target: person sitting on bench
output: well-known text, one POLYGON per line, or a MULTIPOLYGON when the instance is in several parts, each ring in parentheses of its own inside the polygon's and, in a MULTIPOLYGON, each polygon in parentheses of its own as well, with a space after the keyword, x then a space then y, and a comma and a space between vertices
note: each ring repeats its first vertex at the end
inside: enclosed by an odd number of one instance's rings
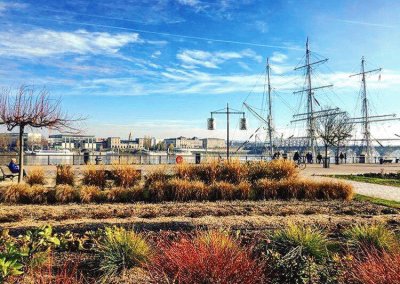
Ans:
MULTIPOLYGON (((14 173, 19 173, 20 167, 19 169, 19 165, 16 163, 16 159, 14 158, 12 158, 8 166, 11 172, 14 173)), ((25 178, 26 174, 25 169, 23 172, 23 175, 25 178)))

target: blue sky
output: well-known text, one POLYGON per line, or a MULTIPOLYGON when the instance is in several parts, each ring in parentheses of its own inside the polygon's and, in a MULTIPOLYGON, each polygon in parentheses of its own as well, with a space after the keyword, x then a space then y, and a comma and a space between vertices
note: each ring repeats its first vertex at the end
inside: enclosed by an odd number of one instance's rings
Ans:
MULTIPOLYGON (((242 109, 243 100, 254 106, 260 107, 263 93, 264 72, 266 57, 270 58, 273 73, 271 78, 274 89, 274 114, 277 131, 287 136, 301 130, 289 123, 293 112, 302 111, 301 95, 293 95, 294 90, 303 86, 302 73, 292 71, 304 56, 305 39, 309 36, 314 59, 328 57, 329 61, 315 70, 314 85, 334 83, 334 87, 317 93, 316 97, 322 106, 338 106, 358 116, 361 108, 357 102, 360 82, 355 78, 348 78, 349 74, 359 71, 361 56, 366 56, 367 68, 384 67, 380 80, 377 74, 370 75, 368 83, 374 113, 391 113, 399 110, 400 60, 399 54, 400 38, 400 2, 363 0, 312 1, 223 0, 207 1, 198 0, 60 1, 0 1, 1 28, 0 33, 0 86, 16 87, 22 84, 33 84, 39 87, 45 86, 53 95, 63 97, 63 107, 71 114, 82 114, 88 117, 84 127, 86 133, 101 136, 116 136, 127 137, 130 131, 135 136, 149 135, 159 137, 187 135, 224 137, 224 118, 219 116, 217 122, 218 130, 214 132, 206 131, 206 120, 210 111, 221 108, 228 102, 237 109, 242 109)), ((249 115, 250 130, 241 133, 234 124, 232 132, 235 139, 246 139, 260 123, 249 115)), ((390 123, 384 132, 390 137, 400 128, 390 123)), ((383 131, 379 125, 376 131, 383 131)))

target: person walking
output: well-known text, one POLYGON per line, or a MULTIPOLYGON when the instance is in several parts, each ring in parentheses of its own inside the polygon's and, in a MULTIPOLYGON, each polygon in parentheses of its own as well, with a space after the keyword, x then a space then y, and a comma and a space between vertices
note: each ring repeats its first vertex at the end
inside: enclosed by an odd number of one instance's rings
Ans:
POLYGON ((294 162, 298 164, 299 162, 300 164, 300 155, 298 151, 297 150, 294 154, 293 158, 294 162))
POLYGON ((341 152, 339 158, 340 156, 340 163, 343 163, 344 156, 343 152, 341 152))

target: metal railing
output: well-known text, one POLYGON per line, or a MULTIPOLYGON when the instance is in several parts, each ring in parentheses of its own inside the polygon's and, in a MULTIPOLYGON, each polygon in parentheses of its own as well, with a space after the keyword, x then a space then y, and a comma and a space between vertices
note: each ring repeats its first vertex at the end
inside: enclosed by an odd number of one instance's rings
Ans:
MULTIPOLYGON (((166 164, 176 164, 176 157, 181 155, 178 153, 168 155, 164 154, 154 154, 150 155, 146 154, 92 154, 88 155, 80 154, 56 155, 40 155, 24 154, 24 164, 30 166, 67 164, 72 165, 83 165, 85 162, 93 164, 102 164, 106 165, 117 164, 159 165, 166 164)), ((202 162, 214 159, 223 160, 227 159, 225 155, 201 153, 202 154, 182 155, 184 162, 192 164, 198 162, 202 162)), ((243 162, 256 161, 263 160, 267 161, 271 160, 271 156, 265 155, 237 154, 231 154, 231 159, 237 159, 243 162)), ((371 164, 379 164, 383 162, 388 163, 399 163, 399 157, 377 156, 371 158, 371 164)), ((342 160, 339 158, 339 164, 361 164, 369 162, 362 156, 352 156, 342 160)), ((18 158, 18 154, 0 154, 0 164, 8 164, 12 158, 18 158)), ((335 164, 336 160, 336 157, 329 157, 330 164, 335 164)), ((293 160, 293 156, 290 155, 281 157, 286 159, 293 160)), ((313 159, 313 163, 319 163, 315 157, 313 159)), ((306 160, 303 156, 302 159, 306 160)))

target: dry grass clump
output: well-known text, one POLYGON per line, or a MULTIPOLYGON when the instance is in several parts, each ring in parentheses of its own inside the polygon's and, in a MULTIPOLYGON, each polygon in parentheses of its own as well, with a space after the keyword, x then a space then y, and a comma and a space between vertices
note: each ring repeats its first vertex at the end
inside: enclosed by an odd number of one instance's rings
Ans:
POLYGON ((27 183, 32 186, 36 184, 43 185, 45 184, 45 175, 44 170, 40 167, 35 167, 31 169, 30 168, 29 173, 25 180, 26 182, 27 183))
POLYGON ((140 170, 137 170, 134 166, 128 165, 115 165, 113 168, 112 173, 114 180, 114 182, 115 186, 127 188, 131 187, 137 184, 138 184, 141 179, 141 174, 140 170))
POLYGON ((323 199, 328 200, 333 199, 350 200, 352 199, 354 195, 354 191, 352 185, 348 183, 341 181, 337 181, 325 180, 327 181, 322 181, 318 182, 318 191, 319 199, 323 199))
POLYGON ((276 180, 289 179, 293 179, 297 177, 298 175, 298 170, 296 167, 294 162, 288 160, 282 159, 276 159, 278 160, 273 160, 269 162, 265 165, 258 165, 259 170, 259 174, 262 175, 262 172, 265 171, 266 177, 270 179, 276 180))
POLYGON ((201 164, 194 167, 193 166, 193 170, 197 179, 202 181, 206 184, 209 185, 216 181, 219 173, 219 165, 218 161, 214 160, 211 160, 201 164))
POLYGON ((3 201, 7 203, 27 203, 29 202, 29 198, 30 188, 28 184, 13 184, 6 187, 2 188, 1 192, 2 198, 3 201))
POLYGON ((65 185, 57 185, 55 189, 55 198, 56 202, 65 203, 73 202, 78 201, 79 196, 79 192, 73 187, 69 185, 63 184, 65 185))
POLYGON ((237 184, 247 179, 248 171, 247 167, 245 164, 241 164, 239 160, 233 160, 229 161, 223 161, 225 162, 219 164, 218 167, 217 181, 222 181, 234 184, 237 184))
POLYGON ((334 181, 315 181, 308 179, 284 179, 279 181, 275 181, 268 179, 261 179, 254 184, 251 196, 255 199, 280 199, 287 200, 292 199, 305 200, 351 200, 353 196, 353 189, 351 185, 347 183, 334 181))
POLYGON ((97 167, 93 165, 87 165, 84 170, 83 173, 83 177, 82 182, 84 185, 88 185, 97 186, 103 189, 106 185, 106 174, 105 169, 103 166, 99 167, 97 167))
POLYGON ((121 187, 119 188, 114 188, 108 191, 107 192, 107 201, 112 202, 131 202, 142 201, 143 199, 143 189, 139 187, 129 188, 125 188, 121 187))
POLYGON ((208 200, 208 192, 207 188, 203 182, 199 181, 191 181, 184 179, 174 178, 169 180, 166 187, 167 187, 169 197, 173 200, 179 201, 200 200, 208 200))
POLYGON ((80 189, 79 193, 79 197, 81 202, 86 203, 95 202, 99 200, 100 190, 100 188, 95 186, 82 186, 80 189))
POLYGON ((269 177, 270 170, 269 169, 269 163, 265 161, 255 161, 247 163, 248 173, 248 177, 247 179, 251 182, 255 182, 261 179, 264 179, 269 177))
POLYGON ((183 237, 181 240, 174 242, 165 241, 158 244, 158 248, 159 252, 153 257, 148 267, 152 281, 155 283, 180 283, 184 284, 201 283, 234 283, 239 284, 262 283, 263 278, 261 268, 245 249, 241 248, 237 242, 227 235, 219 232, 201 233, 195 238, 183 237))
POLYGON ((74 172, 71 166, 69 165, 59 165, 57 166, 56 179, 56 183, 57 185, 61 184, 65 184, 73 186, 74 184, 74 172))
POLYGON ((39 204, 47 203, 49 200, 50 199, 49 196, 53 190, 42 185, 33 185, 29 190, 29 195, 30 203, 39 204))

